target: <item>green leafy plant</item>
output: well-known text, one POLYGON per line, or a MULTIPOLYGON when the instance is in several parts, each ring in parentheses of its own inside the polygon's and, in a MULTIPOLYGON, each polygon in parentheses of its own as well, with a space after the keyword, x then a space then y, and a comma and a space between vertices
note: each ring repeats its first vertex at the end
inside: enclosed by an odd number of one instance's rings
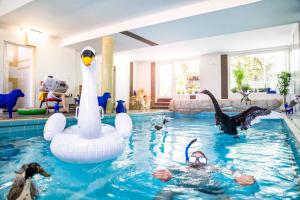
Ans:
POLYGON ((235 87, 231 89, 232 93, 237 93, 238 92, 237 87, 235 87))
POLYGON ((243 92, 246 92, 252 89, 250 85, 248 84, 242 84, 241 89, 243 92))
POLYGON ((289 72, 284 71, 280 72, 277 76, 278 80, 278 86, 279 92, 282 96, 283 94, 284 105, 286 102, 286 95, 287 95, 289 91, 289 87, 291 80, 291 73, 289 72))
POLYGON ((236 90, 238 91, 242 89, 242 85, 243 81, 245 78, 245 71, 241 66, 237 66, 233 71, 233 73, 236 83, 237 87, 236 85, 236 90))
MULTIPOLYGON (((242 82, 252 84, 250 85, 255 88, 251 89, 257 91, 260 89, 259 88, 265 87, 261 84, 265 81, 269 82, 274 79, 275 73, 273 76, 272 68, 272 64, 268 63, 262 56, 258 55, 241 55, 237 56, 234 56, 231 60, 231 65, 233 69, 237 69, 237 72, 244 71, 244 77, 242 81, 242 82)), ((236 82, 239 90, 237 91, 241 91, 239 87, 240 87, 238 82, 236 82)), ((240 75, 242 74, 238 74, 236 75, 240 75)), ((233 74, 234 76, 234 71, 233 74)))

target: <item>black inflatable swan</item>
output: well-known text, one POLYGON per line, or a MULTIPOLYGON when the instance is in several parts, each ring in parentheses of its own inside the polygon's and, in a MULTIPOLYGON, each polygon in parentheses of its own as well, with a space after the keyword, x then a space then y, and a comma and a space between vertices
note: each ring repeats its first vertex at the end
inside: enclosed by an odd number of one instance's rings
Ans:
POLYGON ((215 109, 215 117, 216 125, 220 125, 222 131, 227 134, 233 135, 237 135, 237 126, 241 126, 241 130, 246 130, 251 126, 250 122, 256 118, 256 117, 261 116, 267 115, 271 113, 272 112, 268 109, 261 108, 256 106, 253 106, 246 110, 236 115, 231 117, 224 113, 222 111, 217 101, 211 92, 207 90, 203 90, 201 93, 208 95, 212 101, 213 104, 215 109))

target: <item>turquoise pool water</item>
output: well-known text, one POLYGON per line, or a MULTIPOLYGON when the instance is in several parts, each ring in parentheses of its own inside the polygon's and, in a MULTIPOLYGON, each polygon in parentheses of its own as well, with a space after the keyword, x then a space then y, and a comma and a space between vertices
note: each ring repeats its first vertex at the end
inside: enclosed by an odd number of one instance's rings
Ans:
MULTIPOLYGON (((214 125, 213 113, 203 113, 201 114, 189 115, 175 114, 168 125, 167 132, 157 132, 153 130, 151 120, 154 116, 146 116, 134 117, 134 131, 127 143, 125 151, 116 159, 98 164, 82 165, 77 165, 65 163, 55 158, 49 150, 49 143, 42 138, 42 126, 24 127, 5 129, 0 129, 0 145, 13 144, 18 152, 11 158, 0 157, 0 199, 4 199, 15 176, 14 172, 24 163, 37 162, 52 175, 51 178, 45 178, 38 175, 33 178, 39 191, 39 199, 51 200, 64 199, 80 199, 84 200, 95 199, 153 199, 162 191, 170 190, 180 192, 174 199, 300 199, 299 160, 298 145, 282 120, 264 120, 247 131, 239 132, 240 137, 236 138, 220 133, 218 127, 214 125), (196 137, 198 141, 192 146, 191 150, 201 149, 207 155, 209 164, 230 168, 250 175, 254 175, 258 182, 254 185, 245 187, 237 185, 232 178, 220 172, 200 181, 199 188, 214 185, 222 188, 223 194, 214 195, 199 191, 175 176, 170 182, 165 183, 153 178, 152 173, 158 168, 185 168, 184 150, 187 143, 196 137)), ((112 123, 114 119, 105 119, 105 123, 112 123)), ((190 179, 193 183, 200 180, 197 175, 194 180, 190 179)))

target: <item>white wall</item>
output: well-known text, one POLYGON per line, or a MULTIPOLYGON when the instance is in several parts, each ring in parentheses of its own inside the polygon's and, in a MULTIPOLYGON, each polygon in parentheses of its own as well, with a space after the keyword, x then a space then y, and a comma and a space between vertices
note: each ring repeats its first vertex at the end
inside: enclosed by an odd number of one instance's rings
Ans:
MULTIPOLYGON (((36 47, 36 65, 35 76, 36 94, 38 94, 39 90, 40 81, 44 79, 45 76, 50 75, 57 79, 61 80, 65 80, 69 86, 68 93, 75 93, 75 87, 79 84, 75 77, 76 69, 79 66, 76 66, 76 61, 75 57, 76 55, 75 50, 69 48, 65 48, 60 46, 60 40, 50 39, 43 44, 36 47)), ((68 99, 72 102, 74 100, 68 99)), ((38 102, 38 100, 35 101, 38 102)))
MULTIPOLYGON (((212 92, 217 99, 221 99, 221 55, 219 54, 210 54, 206 55, 203 55, 199 57, 200 69, 200 90, 201 92, 204 88, 212 92)), ((197 95, 197 99, 200 98, 198 99, 208 98, 207 95, 197 95)))
POLYGON ((133 90, 137 91, 139 89, 143 88, 145 92, 146 95, 151 96, 151 62, 149 61, 136 61, 138 62, 134 62, 133 82, 133 90))
POLYGON ((126 57, 122 56, 115 55, 114 58, 114 66, 116 66, 116 96, 116 100, 124 100, 126 101, 126 105, 129 105, 129 101, 130 83, 130 59, 126 57))
MULTIPOLYGON (((33 73, 35 86, 35 106, 40 105, 37 98, 40 86, 40 81, 44 80, 44 77, 50 74, 54 76, 55 78, 64 80, 68 83, 69 87, 69 91, 68 92, 72 93, 75 91, 75 87, 78 83, 75 68, 78 67, 76 61, 76 53, 74 49, 66 48, 61 46, 61 40, 49 37, 44 37, 43 39, 35 40, 30 40, 30 45, 35 46, 35 68, 33 73)), ((4 41, 7 41, 19 44, 24 44, 24 38, 23 34, 19 31, 12 30, 8 29, 0 29, 0 93, 4 93, 4 59, 3 61, 5 44, 4 41)))

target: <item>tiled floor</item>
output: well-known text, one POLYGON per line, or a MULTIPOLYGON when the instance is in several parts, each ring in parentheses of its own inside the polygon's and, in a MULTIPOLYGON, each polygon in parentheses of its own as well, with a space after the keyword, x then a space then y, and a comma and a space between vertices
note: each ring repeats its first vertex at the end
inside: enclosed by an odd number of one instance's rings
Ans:
MULTIPOLYGON (((40 119, 46 119, 50 117, 53 113, 42 115, 20 115, 14 112, 13 114, 13 118, 11 119, 8 118, 8 113, 4 112, 6 113, 0 113, 0 122, 3 121, 27 120, 40 119)), ((167 110, 161 110, 155 109, 151 109, 146 111, 134 110, 129 110, 128 113, 145 113, 162 112, 170 112, 167 110)), ((67 117, 74 117, 74 113, 65 113, 63 114, 67 117)), ((113 114, 106 114, 109 115, 115 115, 113 114)))

